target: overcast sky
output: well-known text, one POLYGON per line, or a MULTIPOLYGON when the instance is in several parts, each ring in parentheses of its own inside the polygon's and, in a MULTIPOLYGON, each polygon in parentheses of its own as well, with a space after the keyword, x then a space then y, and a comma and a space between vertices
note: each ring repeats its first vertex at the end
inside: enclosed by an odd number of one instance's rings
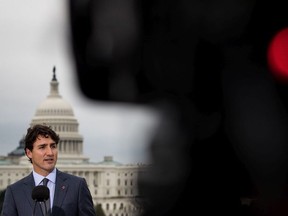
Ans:
POLYGON ((114 160, 125 163, 147 162, 149 156, 146 152, 148 135, 152 131, 155 119, 149 110, 131 106, 127 107, 86 100, 79 90, 75 79, 74 64, 69 51, 68 24, 66 7, 67 2, 63 0, 9 0, 0 2, 0 69, 1 73, 0 86, 0 141, 1 155, 5 155, 13 150, 19 145, 19 141, 26 132, 39 104, 49 95, 53 66, 56 66, 56 75, 59 82, 59 93, 73 108, 74 114, 79 123, 79 132, 84 138, 84 155, 90 157, 90 161, 98 162, 102 160, 105 155, 113 156, 114 160))

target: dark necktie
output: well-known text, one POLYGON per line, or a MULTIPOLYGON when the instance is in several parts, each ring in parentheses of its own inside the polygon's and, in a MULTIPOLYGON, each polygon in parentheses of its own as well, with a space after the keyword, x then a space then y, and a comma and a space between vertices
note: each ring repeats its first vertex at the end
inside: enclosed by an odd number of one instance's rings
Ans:
MULTIPOLYGON (((43 208, 44 206, 43 210, 45 210, 42 212, 46 212, 47 209, 47 215, 50 215, 50 196, 49 196, 48 200, 45 201, 46 209, 44 205, 43 208)), ((50 179, 44 178, 42 181, 44 186, 47 186, 47 184, 49 180, 50 179)), ((44 214, 45 216, 45 213, 44 214)))

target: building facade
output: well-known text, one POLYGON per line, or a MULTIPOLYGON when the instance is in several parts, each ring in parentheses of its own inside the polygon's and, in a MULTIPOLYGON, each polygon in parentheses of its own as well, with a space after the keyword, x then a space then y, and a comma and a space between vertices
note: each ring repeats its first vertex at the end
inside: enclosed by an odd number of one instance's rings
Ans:
MULTIPOLYGON (((85 178, 90 189, 93 200, 95 206, 101 206, 106 216, 136 216, 140 214, 142 209, 137 200, 139 200, 139 194, 137 184, 139 173, 145 171, 146 166, 142 164, 122 164, 113 160, 113 156, 104 156, 104 160, 97 163, 89 161, 89 158, 83 155, 83 137, 78 131, 79 124, 73 113, 73 109, 70 104, 63 99, 58 90, 59 84, 57 80, 54 67, 53 72, 53 77, 50 83, 50 92, 46 99, 37 107, 35 115, 32 119, 30 125, 41 124, 45 123, 58 133, 60 137, 57 167, 62 171, 85 178)), ((32 171, 32 166, 25 155, 24 150, 24 136, 20 141, 18 147, 6 156, 1 156, 0 161, 0 191, 5 190, 7 186, 17 181, 27 175, 32 171)), ((95 143, 95 148, 98 146, 95 143)))

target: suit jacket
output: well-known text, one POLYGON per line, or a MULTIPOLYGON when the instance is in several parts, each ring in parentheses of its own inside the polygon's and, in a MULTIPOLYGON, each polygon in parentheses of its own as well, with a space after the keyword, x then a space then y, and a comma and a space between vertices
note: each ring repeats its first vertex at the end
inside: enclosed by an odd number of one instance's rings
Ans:
MULTIPOLYGON (((56 179, 56 183, 55 187, 54 200, 52 210, 52 216, 96 216, 95 210, 93 204, 92 197, 88 187, 85 179, 80 177, 71 175, 60 171, 57 168, 56 179)), ((5 195, 1 216, 33 216, 33 211, 35 207, 35 212, 34 216, 42 216, 41 208, 39 202, 35 202, 32 198, 32 191, 35 186, 34 178, 32 173, 20 180, 8 186, 6 190, 5 195)))

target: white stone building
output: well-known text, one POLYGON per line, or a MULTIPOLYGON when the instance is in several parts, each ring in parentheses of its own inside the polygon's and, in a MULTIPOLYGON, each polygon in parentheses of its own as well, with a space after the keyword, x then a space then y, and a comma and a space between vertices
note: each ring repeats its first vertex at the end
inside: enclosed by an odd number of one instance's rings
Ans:
MULTIPOLYGON (((139 196, 137 188, 137 180, 139 172, 145 171, 146 166, 137 164, 123 164, 113 161, 113 156, 105 156, 103 161, 96 163, 90 162, 88 158, 83 155, 83 138, 78 132, 78 128, 79 124, 73 113, 73 108, 61 96, 58 91, 58 81, 57 81, 54 68, 53 73, 53 77, 50 83, 50 93, 45 100, 41 103, 36 110, 35 116, 32 118, 31 125, 44 123, 51 126, 60 136, 60 141, 58 145, 59 152, 57 166, 62 171, 83 177, 86 179, 93 198, 94 205, 101 205, 103 210, 107 216, 138 216, 141 209, 137 202, 139 196)), ((28 174, 32 171, 32 166, 24 154, 24 143, 22 138, 18 147, 6 156, 1 156, 0 161, 0 191, 5 190, 8 185, 15 182, 28 174)), ((97 143, 94 147, 97 148, 97 143)))

